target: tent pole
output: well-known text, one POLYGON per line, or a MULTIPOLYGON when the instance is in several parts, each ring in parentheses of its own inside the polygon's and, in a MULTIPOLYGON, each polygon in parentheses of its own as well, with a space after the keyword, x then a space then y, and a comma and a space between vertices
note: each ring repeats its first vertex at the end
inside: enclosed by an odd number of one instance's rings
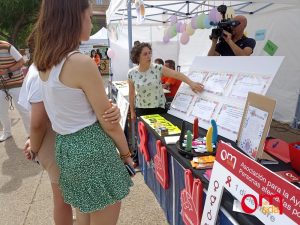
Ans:
POLYGON ((128 25, 128 41, 129 57, 129 68, 132 68, 133 66, 132 61, 130 59, 130 54, 132 47, 132 23, 131 6, 131 0, 128 0, 127 5, 128 25))
MULTIPOLYGON (((132 47, 132 18, 131 9, 132 11, 131 4, 131 0, 128 0, 127 3, 127 11, 128 19, 127 17, 128 23, 128 47, 129 53, 128 51, 129 57, 129 68, 132 68, 133 66, 133 64, 130 58, 130 54, 132 47)), ((135 133, 136 121, 134 120, 130 120, 131 136, 131 144, 132 150, 135 156, 136 156, 138 149, 137 151, 135 139, 136 134, 135 133)))

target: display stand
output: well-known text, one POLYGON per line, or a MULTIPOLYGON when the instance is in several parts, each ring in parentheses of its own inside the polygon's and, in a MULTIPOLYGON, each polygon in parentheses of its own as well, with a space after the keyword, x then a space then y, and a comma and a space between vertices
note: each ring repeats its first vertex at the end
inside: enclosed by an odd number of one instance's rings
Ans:
POLYGON ((249 91, 254 92, 258 94, 265 95, 281 64, 284 57, 260 57, 256 56, 246 57, 204 57, 196 56, 193 62, 188 75, 191 80, 198 82, 203 83, 204 87, 204 91, 200 93, 194 93, 186 84, 182 83, 175 96, 168 113, 191 123, 192 123, 195 117, 199 117, 199 126, 205 129, 209 128, 211 119, 217 120, 219 135, 223 136, 233 141, 236 141, 247 97, 249 91))

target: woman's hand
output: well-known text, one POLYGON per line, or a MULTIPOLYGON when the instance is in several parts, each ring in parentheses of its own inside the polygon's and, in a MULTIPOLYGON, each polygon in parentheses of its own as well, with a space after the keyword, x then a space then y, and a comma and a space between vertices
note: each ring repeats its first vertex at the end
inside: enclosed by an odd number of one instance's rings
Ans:
POLYGON ((31 160, 32 160, 31 148, 30 139, 28 139, 25 143, 25 145, 23 149, 23 152, 26 159, 31 160))
POLYGON ((134 111, 130 113, 131 119, 133 121, 137 120, 136 119, 136 115, 135 111, 134 111))
POLYGON ((204 89, 204 85, 200 83, 192 81, 190 85, 190 89, 191 88, 193 92, 197 93, 198 92, 202 92, 204 89))
POLYGON ((124 163, 129 165, 133 167, 133 161, 131 157, 127 157, 121 160, 124 162, 124 163))
POLYGON ((118 123, 120 120, 121 119, 120 110, 117 105, 112 103, 112 100, 110 100, 110 102, 112 106, 112 107, 107 110, 103 116, 103 117, 105 120, 105 121, 113 123, 118 123))

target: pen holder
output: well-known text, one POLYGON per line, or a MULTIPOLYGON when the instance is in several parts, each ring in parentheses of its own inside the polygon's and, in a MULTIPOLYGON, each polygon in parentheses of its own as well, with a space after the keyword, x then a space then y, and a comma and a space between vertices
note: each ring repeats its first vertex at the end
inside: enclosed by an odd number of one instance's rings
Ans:
POLYGON ((188 159, 193 159, 193 157, 203 156, 216 155, 216 148, 212 151, 214 152, 206 152, 202 153, 196 152, 192 149, 191 151, 186 151, 184 147, 182 148, 180 145, 180 141, 178 141, 176 142, 176 146, 177 148, 179 153, 183 156, 188 159))
POLYGON ((292 168, 298 172, 300 172, 300 147, 300 142, 293 142, 295 143, 290 143, 289 145, 289 149, 291 164, 292 168), (295 146, 299 146, 299 147, 297 147, 295 146))

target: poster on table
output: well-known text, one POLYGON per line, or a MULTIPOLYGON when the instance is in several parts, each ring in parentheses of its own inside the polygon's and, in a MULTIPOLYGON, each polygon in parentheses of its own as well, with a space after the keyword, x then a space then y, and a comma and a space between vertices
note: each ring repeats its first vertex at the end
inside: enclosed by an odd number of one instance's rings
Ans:
POLYGON ((295 225, 300 224, 300 188, 274 173, 232 147, 232 146, 223 142, 218 145, 217 153, 209 184, 208 190, 206 194, 206 199, 202 216, 201 225, 215 225, 221 202, 224 189, 231 193, 240 203, 244 214, 247 213, 258 218, 263 223, 267 225, 283 224, 290 225, 295 225))
POLYGON ((122 94, 118 92, 117 99, 116 104, 117 102, 117 105, 120 110, 120 118, 121 116, 120 122, 119 122, 123 130, 125 129, 126 121, 128 113, 129 107, 129 103, 122 94))
POLYGON ((205 129, 209 128, 211 118, 217 122, 219 134, 231 140, 236 141, 243 114, 245 104, 249 92, 253 92, 258 94, 265 95, 281 64, 284 58, 280 56, 271 57, 263 56, 239 57, 205 57, 197 56, 194 60, 190 68, 190 72, 187 74, 191 80, 204 84, 204 91, 200 93, 194 93, 187 84, 182 83, 172 103, 168 113, 191 123, 192 123, 197 116, 199 120, 199 126, 205 129))

